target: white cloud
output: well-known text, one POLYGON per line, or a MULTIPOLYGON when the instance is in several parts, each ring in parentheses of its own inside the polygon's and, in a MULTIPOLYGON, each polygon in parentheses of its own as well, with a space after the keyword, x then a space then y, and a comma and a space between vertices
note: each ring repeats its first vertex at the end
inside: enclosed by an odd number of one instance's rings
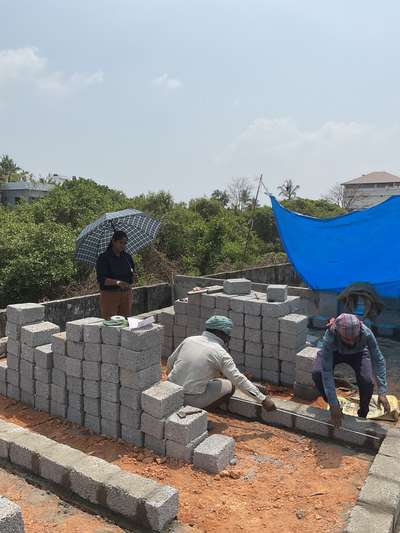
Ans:
POLYGON ((184 84, 178 79, 170 77, 167 73, 165 73, 157 77, 152 81, 152 85, 158 87, 160 87, 167 90, 175 90, 181 88, 184 84))
POLYGON ((99 71, 90 74, 76 72, 69 75, 61 71, 53 71, 49 69, 47 58, 40 56, 36 48, 30 47, 23 48, 0 50, 0 89, 12 84, 24 84, 33 85, 37 90, 49 92, 62 95, 99 83, 103 82, 103 73, 99 71))
POLYGON ((354 122, 341 122, 329 121, 319 127, 312 129, 301 128, 292 118, 280 118, 276 119, 258 118, 242 131, 238 136, 216 159, 217 167, 224 169, 227 176, 257 175, 262 172, 266 184, 271 192, 276 193, 276 187, 286 178, 290 178, 301 186, 300 194, 314 198, 326 193, 330 186, 338 181, 344 181, 375 170, 385 170, 400 175, 400 155, 398 148, 400 141, 400 125, 386 127, 354 122))

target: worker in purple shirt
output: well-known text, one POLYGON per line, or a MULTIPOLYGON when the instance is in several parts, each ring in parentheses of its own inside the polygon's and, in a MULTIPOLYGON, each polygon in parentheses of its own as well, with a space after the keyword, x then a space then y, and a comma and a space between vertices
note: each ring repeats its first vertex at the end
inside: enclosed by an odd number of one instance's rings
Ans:
POLYGON ((337 364, 345 363, 352 367, 355 373, 360 397, 360 407, 358 413, 359 417, 366 418, 369 411, 369 406, 374 387, 373 373, 375 374, 378 390, 378 404, 383 406, 386 412, 390 411, 390 405, 386 396, 387 388, 385 361, 372 331, 355 315, 343 313, 330 322, 329 326, 323 338, 323 345, 317 356, 312 375, 314 383, 325 400, 329 403, 332 423, 337 427, 341 426, 343 416, 337 397, 334 379, 334 369, 337 364))

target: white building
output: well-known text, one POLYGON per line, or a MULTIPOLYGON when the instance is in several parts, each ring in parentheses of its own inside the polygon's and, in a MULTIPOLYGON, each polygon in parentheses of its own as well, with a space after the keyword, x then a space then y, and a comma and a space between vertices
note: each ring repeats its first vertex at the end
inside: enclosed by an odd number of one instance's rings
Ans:
POLYGON ((373 172, 363 175, 358 178, 342 183, 343 189, 344 204, 351 210, 366 208, 382 202, 391 196, 400 195, 400 177, 383 171, 381 172, 373 172))

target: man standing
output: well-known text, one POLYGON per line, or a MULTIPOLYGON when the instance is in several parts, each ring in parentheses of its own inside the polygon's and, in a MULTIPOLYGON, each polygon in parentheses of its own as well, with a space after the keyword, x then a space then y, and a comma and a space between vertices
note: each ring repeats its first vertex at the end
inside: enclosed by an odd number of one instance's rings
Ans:
POLYGON ((352 367, 355 373, 360 397, 360 407, 358 413, 359 417, 366 418, 369 410, 369 406, 374 387, 373 372, 378 386, 379 404, 383 406, 386 412, 391 410, 386 395, 387 390, 385 361, 372 331, 360 321, 357 316, 343 313, 331 322, 323 338, 323 345, 317 356, 312 376, 315 384, 323 397, 330 405, 332 423, 338 428, 341 424, 343 415, 337 398, 334 377, 334 367, 340 363, 345 363, 352 367))
POLYGON ((184 340, 171 355, 167 360, 168 380, 183 387, 185 404, 200 408, 215 407, 227 400, 234 392, 236 386, 260 402, 266 410, 271 411, 276 409, 274 402, 266 396, 238 370, 231 356, 227 350, 229 344, 233 323, 229 318, 222 316, 213 316, 205 322, 205 330, 202 335, 189 337, 184 340))

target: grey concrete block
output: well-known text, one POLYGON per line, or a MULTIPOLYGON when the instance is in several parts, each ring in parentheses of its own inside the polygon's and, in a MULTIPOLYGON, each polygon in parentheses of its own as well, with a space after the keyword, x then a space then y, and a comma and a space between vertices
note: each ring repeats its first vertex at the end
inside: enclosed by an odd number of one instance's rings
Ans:
POLYGON ((207 431, 207 424, 208 418, 206 410, 198 413, 189 414, 191 409, 190 406, 181 409, 180 411, 188 412, 184 418, 180 418, 177 413, 174 413, 168 417, 165 427, 165 433, 166 439, 171 440, 186 445, 207 431))
POLYGON ((50 415, 65 418, 66 416, 66 405, 64 404, 59 403, 51 399, 50 404, 50 415))
POLYGON ((101 344, 102 341, 101 336, 102 327, 103 323, 103 319, 99 318, 97 322, 83 324, 83 341, 86 343, 94 343, 101 344))
POLYGON ((52 371, 52 383, 60 387, 66 388, 66 376, 65 372, 62 371, 57 368, 53 368, 52 371))
POLYGON ((138 447, 143 447, 144 441, 144 435, 142 431, 135 429, 130 426, 121 425, 121 438, 125 441, 138 447))
POLYGON ((379 450, 379 454, 384 455, 395 458, 400 458, 400 433, 397 429, 395 430, 389 430, 381 445, 379 450))
POLYGON ((82 374, 84 379, 94 380, 95 381, 99 381, 101 378, 101 364, 98 362, 90 361, 86 361, 84 360, 82 364, 82 374))
POLYGON ((159 439, 149 434, 144 434, 144 447, 152 450, 158 454, 158 455, 165 456, 166 452, 166 441, 163 439, 159 439))
POLYGON ((261 380, 262 376, 262 372, 261 367, 253 367, 245 365, 245 369, 247 374, 248 374, 250 380, 254 380, 258 381, 261 380))
POLYGON ((79 360, 83 360, 84 356, 84 346, 83 342, 76 342, 67 340, 67 354, 69 358, 71 358, 79 360))
POLYGON ((24 344, 21 344, 20 348, 20 352, 21 358, 32 363, 34 363, 34 348, 31 347, 24 344))
POLYGON ((86 413, 85 412, 84 419, 84 426, 89 429, 93 432, 97 434, 100 434, 101 430, 101 422, 100 417, 91 415, 92 414, 86 413))
POLYGON ((296 430, 308 434, 326 438, 330 436, 330 426, 326 423, 320 420, 316 417, 308 417, 297 415, 295 419, 295 426, 296 430))
POLYGON ((263 358, 262 361, 262 369, 267 371, 280 372, 280 361, 274 358, 263 358))
MULTIPOLYGON (((293 429, 295 424, 295 415, 290 412, 290 408, 286 407, 286 401, 276 402, 278 409, 275 411, 267 411, 264 409, 261 410, 261 417, 264 423, 269 425, 293 429)), ((293 404, 293 402, 289 402, 289 404, 293 404)))
POLYGON ((178 515, 179 499, 178 491, 174 488, 167 486, 163 486, 150 494, 144 501, 146 517, 146 523, 148 523, 152 530, 161 531, 178 515))
POLYGON ((20 381, 20 376, 19 372, 16 371, 9 368, 8 367, 7 374, 7 383, 8 383, 16 387, 19 387, 20 381))
POLYGON ((66 353, 66 332, 62 332, 52 335, 51 341, 53 353, 55 353, 64 356, 66 353))
POLYGON ((51 368, 43 368, 36 365, 34 369, 34 378, 38 381, 47 384, 51 384, 52 370, 51 368))
POLYGON ((73 465, 78 463, 87 457, 86 454, 78 450, 62 444, 56 443, 56 445, 45 449, 39 456, 39 475, 43 478, 56 484, 68 490, 70 483, 69 478, 69 474, 73 465))
MULTIPOLYGON (((173 332, 174 338, 186 338, 187 334, 187 330, 185 326, 175 324, 173 328, 173 332)), ((197 329, 197 322, 196 322, 195 326, 193 321, 190 321, 190 326, 192 327, 196 327, 197 329)))
POLYGON ((206 432, 201 435, 192 441, 185 445, 171 440, 166 440, 166 454, 167 456, 182 460, 190 463, 193 459, 193 453, 195 448, 204 440, 208 437, 208 432, 206 432))
POLYGON ((262 344, 260 343, 253 342, 249 341, 245 341, 245 351, 246 355, 255 356, 259 358, 261 358, 262 354, 262 344))
POLYGON ((310 372, 306 372, 299 370, 298 371, 296 367, 296 382, 299 384, 311 387, 315 386, 312 377, 312 373, 310 372))
MULTIPOLYGON (((222 293, 216 293, 215 296, 215 308, 221 310, 225 311, 225 312, 230 310, 231 308, 230 304, 231 300, 232 299, 230 295, 222 293)), ((216 311, 215 314, 219 314, 216 311)))
POLYGON ((7 353, 7 360, 6 358, 7 364, 7 368, 9 368, 18 372, 20 369, 20 362, 23 361, 21 358, 16 356, 9 353, 8 355, 7 353))
POLYGON ((142 409, 155 418, 163 418, 168 416, 179 408, 183 406, 184 396, 183 387, 167 381, 160 381, 142 393, 141 401, 142 409))
POLYGON ((176 325, 179 329, 180 326, 187 327, 188 323, 188 315, 181 315, 177 314, 175 318, 175 323, 173 327, 173 331, 175 331, 175 327, 176 325))
POLYGON ((267 344, 274 345, 278 346, 280 343, 279 339, 281 335, 277 332, 272 332, 263 330, 262 333, 262 340, 263 344, 267 344))
POLYGON ((83 411, 84 409, 84 396, 82 395, 72 393, 68 393, 68 405, 73 408, 77 410, 83 411))
POLYGON ((121 425, 135 429, 140 429, 141 423, 141 411, 132 409, 126 406, 121 404, 120 409, 120 421, 121 425))
POLYGON ((100 417, 101 413, 101 404, 99 399, 87 397, 88 396, 84 396, 84 412, 95 417, 100 417))
POLYGON ((181 337, 185 338, 190 335, 188 331, 195 330, 197 334, 201 333, 204 329, 205 319, 200 317, 194 317, 188 315, 188 324, 186 329, 180 326, 174 326, 174 337, 181 337))
POLYGON ((21 402, 33 408, 35 404, 35 397, 34 393, 26 391, 22 389, 21 390, 21 402))
POLYGON ((76 409, 72 406, 68 406, 66 418, 71 422, 78 425, 83 425, 84 415, 83 411, 76 409))
POLYGON ((280 333, 280 346, 299 351, 305 346, 306 342, 307 334, 307 330, 304 330, 302 333, 293 335, 284 332, 280 333))
POLYGON ((195 467, 206 471, 210 473, 217 473, 225 469, 229 465, 230 461, 234 456, 235 443, 233 438, 227 436, 215 434, 204 440, 200 445, 195 448, 193 456, 193 463, 195 467))
POLYGON ((28 378, 33 379, 34 375, 34 364, 22 359, 20 365, 20 377, 28 378))
POLYGON ((298 313, 301 314, 302 308, 301 297, 297 296, 290 296, 290 294, 287 298, 287 302, 289 305, 289 312, 290 314, 294 313, 298 313))
POLYGON ((48 369, 53 367, 53 357, 52 344, 46 344, 48 345, 40 346, 36 347, 34 351, 34 361, 37 366, 48 369))
POLYGON ((154 346, 155 347, 141 351, 134 351, 121 347, 119 355, 118 365, 121 368, 132 371, 140 371, 150 367, 154 365, 160 365, 161 359, 161 345, 154 346))
POLYGON ((187 293, 188 305, 193 305, 200 306, 202 299, 202 295, 206 292, 203 290, 199 291, 190 291, 187 293))
POLYGON ((277 285, 271 284, 267 286, 267 288, 266 297, 268 302, 286 302, 287 298, 287 285, 277 285))
POLYGON ((244 337, 245 341, 249 341, 254 343, 258 343, 260 344, 262 342, 261 331, 262 330, 258 329, 245 328, 244 337))
POLYGON ((40 322, 35 324, 23 326, 21 329, 21 342, 29 346, 34 347, 41 346, 52 342, 52 335, 60 332, 59 326, 50 322, 40 322))
POLYGON ((279 332, 279 318, 275 318, 266 316, 264 316, 262 322, 262 327, 264 331, 271 332, 279 332))
POLYGON ((275 344, 274 345, 268 344, 264 344, 263 346, 263 350, 262 352, 263 358, 274 358, 278 359, 279 357, 279 346, 275 344))
POLYGON ((162 326, 154 323, 153 325, 137 329, 131 330, 124 328, 121 331, 121 347, 134 351, 143 351, 151 349, 161 345, 161 340, 162 326))
POLYGON ((370 468, 369 474, 377 476, 398 483, 400 478, 400 464, 397 458, 390 457, 378 454, 375 458, 370 468))
POLYGON ((164 418, 159 419, 152 416, 145 412, 142 412, 141 419, 141 424, 140 428, 144 433, 152 436, 160 440, 164 439, 165 429, 165 423, 166 419, 164 418))
POLYGON ((49 383, 36 382, 35 387, 36 394, 37 394, 43 397, 43 398, 50 399, 51 395, 51 384, 49 383))
POLYGON ((4 337, 0 338, 0 355, 5 355, 7 352, 7 337, 4 337))
POLYGON ((246 314, 245 316, 244 314, 244 323, 246 328, 255 329, 260 330, 261 328, 262 319, 261 316, 257 316, 251 315, 246 314))
POLYGON ((349 520, 342 533, 393 533, 394 519, 392 514, 385 512, 381 512, 381 511, 369 506, 367 507, 363 505, 357 505, 352 509, 349 520))
POLYGON ((223 285, 223 289, 225 294, 234 295, 247 295, 251 293, 251 281, 243 278, 237 278, 233 279, 225 279, 223 285))
POLYGON ((3 359, 1 360, 0 361, 0 384, 2 385, 6 385, 7 381, 7 377, 8 363, 7 359, 3 359))
POLYGON ((261 379, 264 381, 268 382, 275 385, 279 385, 280 383, 280 372, 272 370, 264 369, 262 369, 261 375, 261 379))
POLYGON ((94 381, 85 379, 83 383, 83 391, 84 395, 93 398, 100 398, 101 392, 100 386, 100 382, 98 381, 94 381))
POLYGON ((100 405, 101 407, 101 418, 105 418, 110 420, 119 421, 120 415, 120 403, 118 402, 111 402, 101 399, 100 405))
POLYGON ((286 361, 281 361, 281 372, 287 374, 292 375, 294 378, 296 369, 295 363, 286 361))
POLYGON ((242 339, 231 338, 229 345, 230 349, 233 351, 239 352, 243 352, 244 350, 244 340, 242 339))
POLYGON ((242 314, 243 315, 245 311, 245 302, 251 299, 251 295, 247 295, 245 296, 233 296, 230 301, 230 307, 231 311, 242 314))
POLYGON ((293 349, 285 348, 281 346, 279 349, 279 359, 282 361, 286 361, 294 363, 296 362, 297 349, 293 349))
POLYGON ((119 402, 120 390, 120 385, 118 384, 106 382, 101 382, 100 387, 101 398, 106 401, 115 402, 113 403, 119 402))
POLYGON ((40 396, 36 394, 34 400, 34 405, 35 409, 46 412, 50 413, 50 399, 46 397, 42 396, 40 396))
POLYGON ((103 326, 101 330, 102 343, 107 345, 116 346, 120 346, 121 342, 121 328, 117 327, 103 326))
POLYGON ((48 448, 56 446, 54 441, 36 433, 30 432, 25 432, 23 433, 18 433, 14 440, 9 443, 9 458, 12 463, 36 474, 39 474, 39 458, 42 452, 48 448))
POLYGON ((281 385, 288 387, 290 387, 294 384, 295 378, 294 374, 287 374, 283 372, 281 372, 280 375, 280 381, 281 385))
POLYGON ((251 299, 245 300, 244 305, 244 311, 246 315, 260 316, 261 314, 261 300, 259 299, 253 298, 251 299))
POLYGON ((9 460, 9 449, 10 443, 16 439, 17 435, 24 434, 29 434, 29 430, 24 429, 17 425, 0 420, 0 457, 3 459, 9 460))
POLYGON ((171 327, 173 326, 175 318, 175 312, 173 307, 163 310, 159 315, 159 323, 164 326, 171 327))
POLYGON ((257 356, 253 356, 246 353, 245 358, 245 365, 246 369, 250 368, 252 369, 261 371, 262 365, 262 361, 261 357, 257 356))
POLYGON ((61 355, 54 352, 53 355, 53 364, 54 368, 63 371, 65 374, 66 365, 65 360, 66 362, 66 357, 65 355, 61 355))
POLYGON ((66 362, 65 360, 66 365, 65 370, 68 377, 70 376, 82 379, 83 375, 82 365, 82 361, 79 359, 75 359, 70 357, 66 357, 66 362))
POLYGON ((44 320, 45 309, 43 305, 32 303, 20 303, 22 304, 7 305, 7 321, 20 325, 30 324, 44 320))
MULTIPOLYGON (((83 352, 83 356, 84 360, 92 362, 101 362, 101 356, 102 348, 110 348, 110 346, 98 344, 96 343, 84 343, 83 352)), ((111 347, 117 349, 117 353, 118 353, 119 347, 111 347)))
POLYGON ((206 308, 213 309, 216 307, 216 299, 214 294, 211 294, 203 293, 201 297, 201 306, 206 308))
POLYGON ((131 408, 132 410, 139 411, 141 410, 141 392, 130 388, 124 387, 120 387, 120 401, 122 405, 131 408))
POLYGON ((118 383, 119 383, 119 367, 116 365, 104 363, 101 366, 101 379, 103 382, 118 383))
POLYGON ((306 347, 297 353, 296 358, 296 368, 297 370, 311 373, 314 367, 315 361, 318 355, 319 349, 314 347, 306 347))
POLYGON ((234 326, 232 330, 231 339, 238 339, 243 340, 244 338, 244 327, 236 326, 234 326))
POLYGON ((19 341, 15 341, 11 339, 8 339, 7 344, 7 354, 10 354, 20 358, 21 355, 21 344, 19 341))
POLYGON ((105 418, 101 418, 101 434, 110 437, 114 439, 118 439, 120 437, 121 433, 120 425, 119 420, 109 419, 105 418))
POLYGON ((28 393, 32 395, 34 395, 35 391, 35 382, 32 378, 21 377, 20 380, 20 385, 21 391, 27 392, 28 393))
POLYGON ((277 318, 282 317, 289 314, 290 310, 289 302, 264 302, 261 307, 261 313, 263 317, 272 318, 277 318))
POLYGON ((3 497, 0 497, 0 531, 3 533, 24 533, 24 523, 22 514, 21 510, 19 506, 13 502, 3 497))
POLYGON ((107 482, 113 475, 120 474, 120 469, 116 466, 109 463, 99 458, 91 456, 87 456, 77 463, 71 465, 70 476, 70 490, 85 499, 95 504, 105 504, 105 495, 107 488, 107 482))
POLYGON ((374 475, 368 475, 368 476, 360 493, 358 499, 358 503, 373 506, 384 512, 392 513, 395 518, 397 519, 400 509, 400 483, 382 479, 374 475))
POLYGON ((7 383, 7 397, 14 400, 19 401, 21 396, 21 391, 19 387, 19 386, 14 385, 11 383, 7 383))
MULTIPOLYGON (((231 310, 230 312, 229 310, 229 317, 232 321, 235 327, 236 326, 243 327, 244 325, 244 319, 245 315, 243 313, 239 313, 231 310)), ((254 318, 257 322, 258 317, 252 317, 252 315, 248 315, 248 316, 254 318)), ((251 327, 253 326, 248 326, 251 327)))
POLYGON ((308 401, 312 401, 316 399, 320 394, 319 393, 315 386, 305 385, 296 381, 295 380, 293 387, 295 397, 303 399, 308 401))
POLYGON ((187 313, 187 306, 188 304, 187 299, 182 299, 184 300, 176 300, 174 303, 174 308, 175 314, 183 314, 187 313))
POLYGON ((83 379, 79 378, 73 376, 67 375, 67 381, 66 386, 68 391, 75 394, 83 394, 83 379))
POLYGON ((295 314, 290 314, 280 319, 280 326, 281 338, 283 333, 287 333, 293 335, 298 335, 302 333, 307 332, 308 328, 308 317, 303 315, 295 314))
POLYGON ((20 325, 11 322, 7 322, 6 324, 6 328, 5 333, 7 338, 11 340, 18 341, 20 341, 21 327, 20 325))
POLYGON ((145 369, 138 372, 133 372, 129 370, 123 369, 120 370, 120 382, 122 386, 135 389, 136 390, 145 390, 155 383, 159 381, 161 377, 161 370, 160 365, 155 365, 145 369))
POLYGON ((101 360, 103 363, 114 364, 118 364, 120 347, 119 346, 109 345, 103 344, 101 347, 101 360))
POLYGON ((67 340, 79 343, 83 343, 83 331, 84 325, 92 324, 98 322, 100 318, 94 317, 88 317, 82 319, 66 322, 66 336, 67 340))

